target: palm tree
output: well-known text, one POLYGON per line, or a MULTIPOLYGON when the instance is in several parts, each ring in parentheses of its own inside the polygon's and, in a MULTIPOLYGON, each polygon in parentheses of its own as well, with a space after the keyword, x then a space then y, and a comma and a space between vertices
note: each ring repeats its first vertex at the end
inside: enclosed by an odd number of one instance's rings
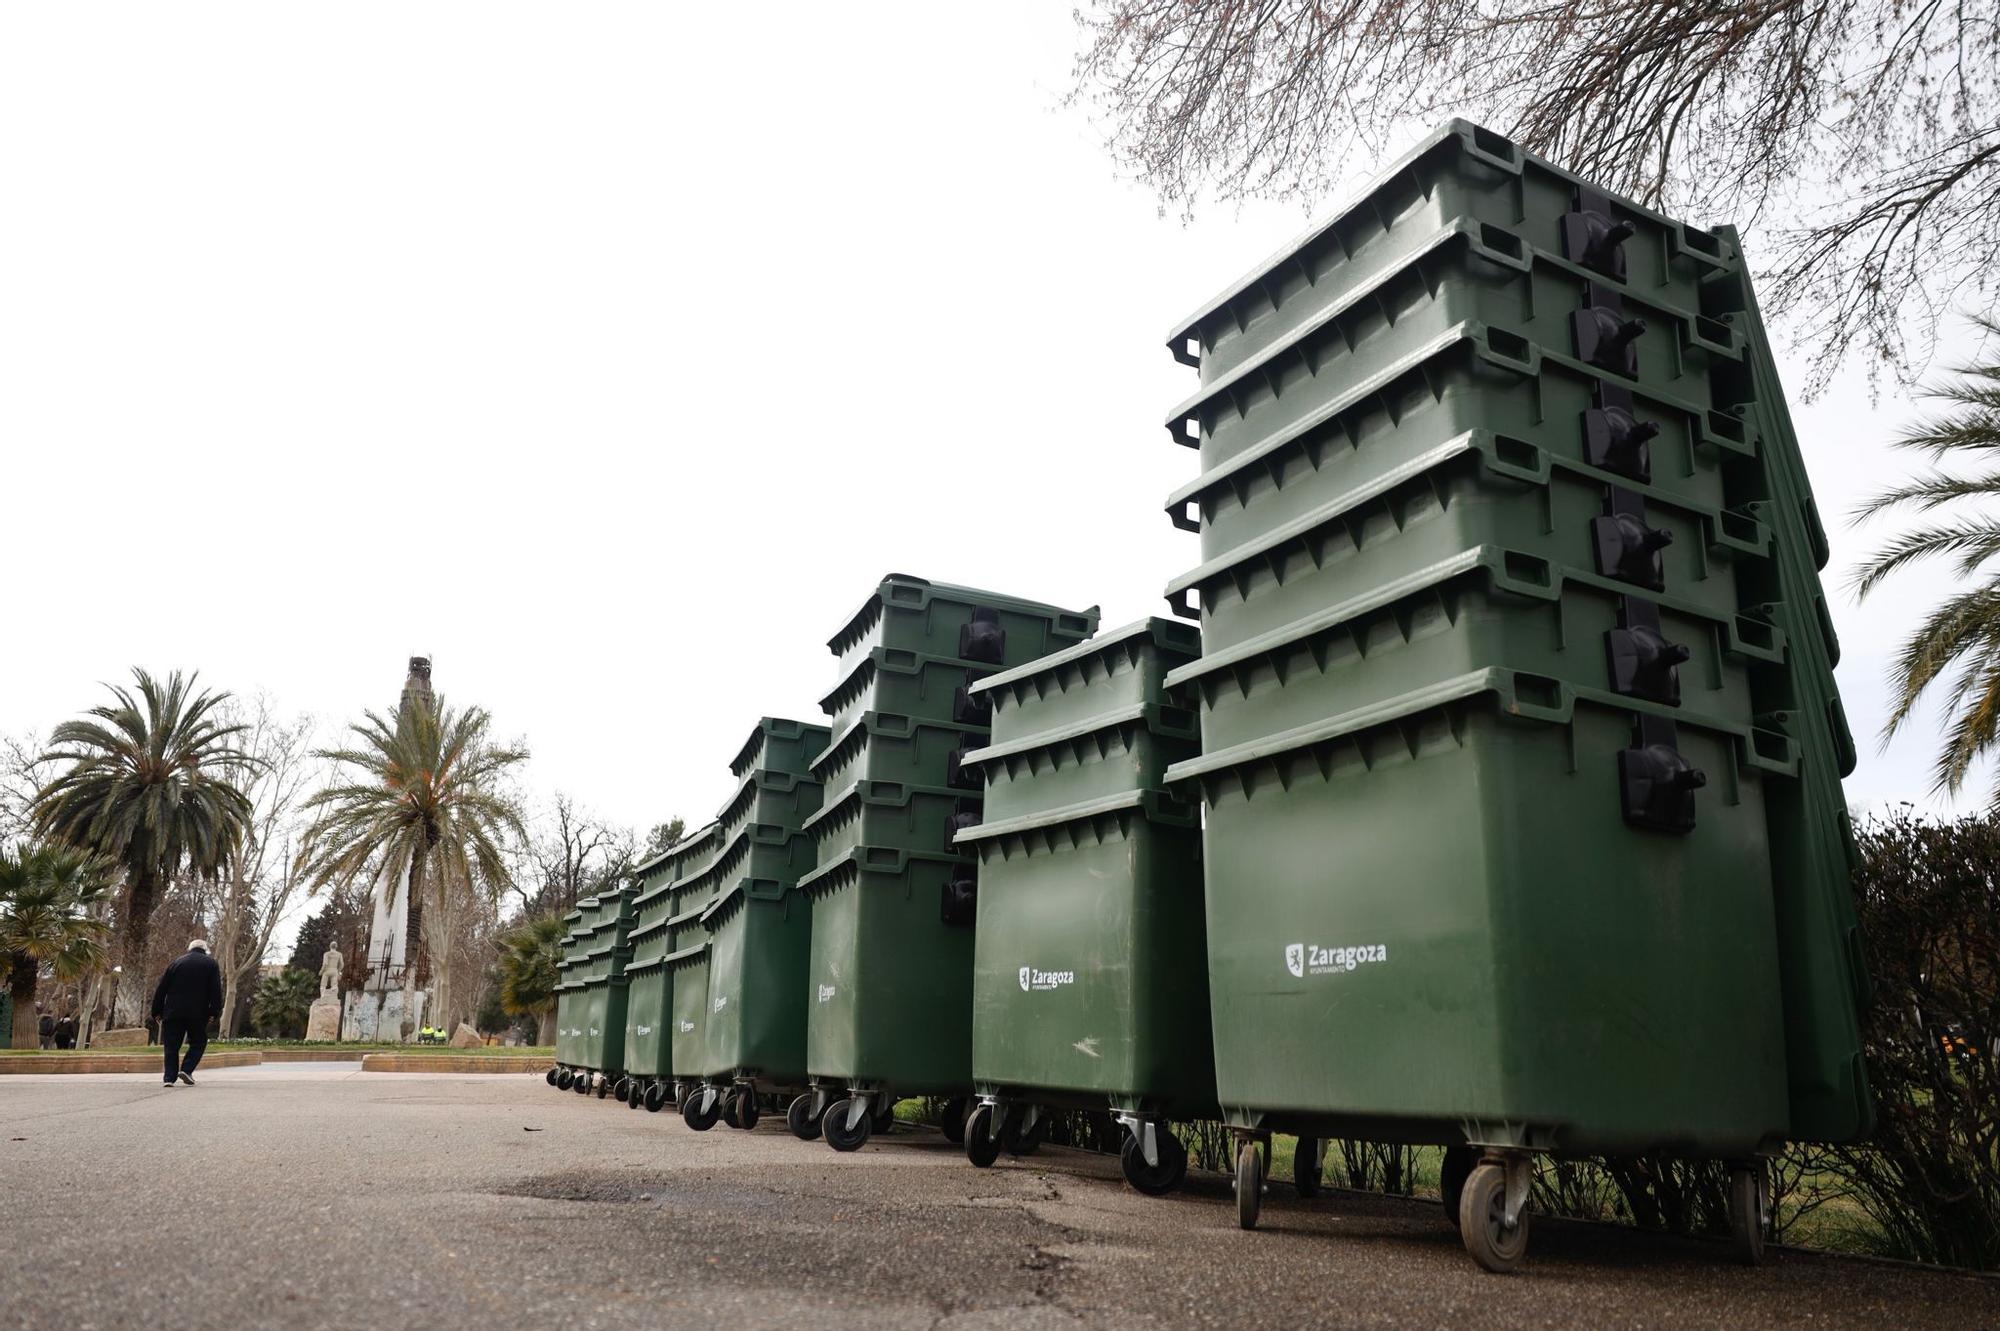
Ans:
POLYGON ((100 854, 124 870, 127 889, 119 925, 122 968, 117 991, 117 1015, 129 1024, 141 1020, 151 919, 160 893, 176 874, 190 873, 213 882, 231 866, 254 810, 233 779, 258 763, 233 745, 244 727, 220 723, 213 715, 229 694, 195 690, 196 677, 173 673, 163 682, 135 668, 136 691, 107 685, 116 702, 90 709, 83 718, 58 725, 40 762, 66 766, 37 793, 29 813, 36 835, 100 854))
POLYGON ((317 976, 303 970, 289 967, 258 983, 251 1001, 251 1020, 260 1033, 276 1038, 302 1038, 305 1033, 311 1004, 318 997, 319 984, 317 976))
POLYGON ((548 914, 529 919, 500 935, 498 965, 501 1007, 510 1015, 535 1017, 538 1021, 538 1044, 553 1044, 558 979, 564 929, 560 915, 548 914))
MULTIPOLYGON (((2000 354, 1953 370, 1956 378, 1929 392, 1929 398, 1949 404, 1944 414, 1919 422, 1896 441, 1898 446, 1927 454, 1934 465, 1954 461, 1972 465, 1972 475, 1935 465, 1923 475, 1878 494, 1858 510, 1857 521, 1900 510, 1932 515, 1924 524, 1890 539, 1856 572, 1854 587, 1863 600, 1897 570, 1934 556, 1953 559, 1959 576, 1978 581, 1936 606, 1903 645, 1891 673, 1896 702, 1882 732, 1884 744, 1903 726, 1927 691, 1947 675, 1951 719, 1933 769, 1935 793, 1957 794, 1974 762, 1994 749, 2000 730, 2000 571, 1985 567, 2000 551, 2000 514, 1965 510, 1965 501, 2000 499, 2000 354)), ((1988 338, 2000 342, 2000 320, 1976 319, 1988 338)))
POLYGON ((113 868, 95 854, 59 843, 23 844, 10 851, 0 850, 0 967, 4 967, 14 1015, 9 1039, 12 1048, 35 1048, 39 1038, 33 1005, 42 967, 49 966, 59 981, 67 982, 104 963, 106 924, 88 914, 108 893, 113 868))
MULTIPOLYGON (((371 711, 351 729, 355 744, 320 754, 338 764, 345 779, 310 798, 304 807, 318 811, 305 843, 306 873, 315 886, 353 880, 374 871, 387 886, 391 908, 404 890, 409 894, 402 1007, 405 1028, 412 1026, 424 910, 441 902, 442 891, 453 884, 481 885, 492 894, 508 881, 502 848, 507 838, 526 836, 515 799, 501 787, 503 773, 529 756, 524 748, 489 744, 490 715, 477 707, 455 712, 438 702, 416 700, 394 710, 387 719, 371 711)), ((435 1009, 444 1010, 448 996, 449 977, 439 968, 435 1009)))

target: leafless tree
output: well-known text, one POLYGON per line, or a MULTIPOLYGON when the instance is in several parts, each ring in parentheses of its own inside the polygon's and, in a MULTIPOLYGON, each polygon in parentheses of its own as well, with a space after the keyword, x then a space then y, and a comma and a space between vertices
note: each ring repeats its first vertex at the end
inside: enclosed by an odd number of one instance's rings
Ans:
POLYGON ((325 777, 325 765, 313 757, 313 723, 309 717, 281 717, 267 696, 260 694, 251 699, 232 699, 227 721, 249 727, 241 739, 243 750, 260 761, 261 767, 247 770, 241 780, 254 811, 235 870, 218 884, 211 907, 213 954, 223 969, 225 990, 221 1035, 234 1035, 239 991, 264 960, 279 923, 308 887, 297 860, 298 843, 305 829, 299 805, 325 777))
POLYGON ((2000 233, 2000 6, 1993 0, 1557 0, 1531 7, 1496 0, 1085 0, 1072 98, 1095 107, 1119 163, 1156 187, 1165 205, 1189 210, 1198 197, 1298 199, 1317 206, 1357 157, 1376 161, 1409 128, 1464 113, 1616 191, 1697 222, 1746 226, 1763 262, 1768 307, 1787 315, 1821 386, 1853 350, 1905 385, 1928 364, 1940 320, 1957 308, 1991 309, 2000 233))
POLYGON ((31 834, 28 808, 40 786, 36 771, 36 757, 45 750, 40 736, 31 731, 18 735, 0 735, 0 844, 11 844, 31 834))
POLYGON ((530 839, 523 848, 524 864, 515 877, 514 892, 520 897, 521 915, 567 912, 579 900, 599 892, 628 868, 637 853, 633 831, 614 825, 580 808, 572 796, 558 792, 536 824, 530 839))

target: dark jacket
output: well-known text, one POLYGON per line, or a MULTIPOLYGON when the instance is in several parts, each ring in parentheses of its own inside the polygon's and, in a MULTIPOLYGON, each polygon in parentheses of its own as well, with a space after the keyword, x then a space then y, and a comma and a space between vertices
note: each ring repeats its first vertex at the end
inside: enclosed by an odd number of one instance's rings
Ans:
POLYGON ((189 1022, 203 1022, 222 1014, 223 988, 219 964, 206 952, 192 949, 168 964, 157 986, 152 1001, 151 1010, 154 1017, 189 1022))

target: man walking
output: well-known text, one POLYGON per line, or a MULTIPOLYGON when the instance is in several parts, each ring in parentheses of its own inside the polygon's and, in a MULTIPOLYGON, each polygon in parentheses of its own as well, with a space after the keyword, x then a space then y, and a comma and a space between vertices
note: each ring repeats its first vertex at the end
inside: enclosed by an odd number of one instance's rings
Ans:
POLYGON ((188 951, 167 966, 156 988, 151 1007, 152 1015, 161 1021, 161 1040, 164 1050, 164 1084, 170 1088, 178 1081, 193 1086, 192 1074, 206 1048, 208 1020, 222 1014, 223 989, 219 966, 208 953, 206 940, 196 939, 190 941, 188 951), (179 1057, 184 1038, 188 1047, 184 1062, 179 1057))

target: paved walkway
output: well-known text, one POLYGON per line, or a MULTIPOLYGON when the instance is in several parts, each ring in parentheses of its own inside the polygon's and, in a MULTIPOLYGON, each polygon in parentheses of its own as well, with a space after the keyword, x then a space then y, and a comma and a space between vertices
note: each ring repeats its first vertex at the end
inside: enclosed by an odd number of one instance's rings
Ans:
POLYGON ((1274 1186, 1258 1233, 1239 1232, 1225 1181, 1204 1178, 1173 1199, 1145 1199, 1122 1185, 1113 1161, 1058 1150, 979 1172, 932 1132, 898 1132, 849 1157, 794 1140, 770 1117, 754 1132, 691 1133, 676 1117, 558 1093, 531 1077, 360 1074, 357 1063, 226 1069, 171 1091, 142 1076, 12 1077, 0 1082, 0 1326, 30 1328, 514 1328, 956 1328, 1421 1326, 1730 1327, 1964 1327, 2000 1325, 2000 1282, 1788 1252, 1760 1271, 1728 1266, 1719 1248, 1598 1226, 1539 1221, 1527 1270, 1509 1279, 1479 1274, 1431 1204, 1339 1193, 1305 1204, 1274 1186))

